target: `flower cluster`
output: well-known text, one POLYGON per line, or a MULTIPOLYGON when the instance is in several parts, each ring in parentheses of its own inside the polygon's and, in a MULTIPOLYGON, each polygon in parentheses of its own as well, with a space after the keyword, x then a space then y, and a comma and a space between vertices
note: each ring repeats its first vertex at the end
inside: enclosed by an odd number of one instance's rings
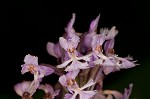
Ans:
POLYGON ((97 32, 97 28, 100 15, 97 16, 91 23, 88 31, 84 33, 77 33, 73 27, 75 20, 75 15, 73 12, 72 17, 65 29, 65 34, 59 38, 59 42, 55 44, 51 42, 47 42, 47 50, 50 55, 54 57, 58 60, 58 66, 40 65, 38 63, 38 57, 30 55, 31 54, 26 55, 24 61, 26 63, 21 66, 22 68, 21 73, 23 74, 29 72, 34 75, 33 81, 24 81, 15 85, 14 88, 17 94, 23 98, 21 99, 32 99, 33 94, 39 89, 44 90, 45 94, 42 99, 55 99, 53 98, 62 99, 114 99, 112 98, 119 99, 129 99, 132 89, 133 84, 129 84, 129 88, 124 90, 124 94, 114 90, 103 90, 103 81, 104 77, 113 72, 118 71, 122 69, 126 69, 131 68, 137 65, 130 56, 122 58, 115 54, 114 48, 115 40, 115 36, 119 33, 114 25, 111 29, 105 28, 101 28, 98 34, 97 32), (57 87, 56 89, 49 84, 44 84, 46 85, 40 84, 43 77, 51 74, 54 73, 60 76, 58 80, 57 87))

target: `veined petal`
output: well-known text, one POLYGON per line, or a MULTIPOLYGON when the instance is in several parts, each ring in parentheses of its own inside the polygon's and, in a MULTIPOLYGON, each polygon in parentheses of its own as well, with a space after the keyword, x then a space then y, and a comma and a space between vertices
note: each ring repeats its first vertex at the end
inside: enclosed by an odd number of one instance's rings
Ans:
POLYGON ((64 37, 60 37, 59 40, 60 46, 66 50, 67 52, 68 46, 68 42, 67 41, 64 37))
POLYGON ((106 40, 111 39, 113 39, 118 33, 118 31, 117 31, 115 26, 114 25, 108 33, 106 37, 105 38, 106 40))
POLYGON ((70 71, 65 75, 68 77, 72 79, 76 79, 75 78, 78 74, 80 70, 72 70, 74 71, 70 71))
POLYGON ((75 91, 75 92, 70 99, 76 99, 76 97, 78 93, 78 92, 75 91))
POLYGON ((21 74, 23 74, 29 71, 28 68, 28 64, 24 64, 20 66, 22 67, 21 74))
POLYGON ((60 85, 66 86, 66 83, 67 79, 65 75, 63 75, 59 77, 59 82, 62 84, 60 85))
POLYGON ((22 96, 24 92, 26 92, 27 91, 28 92, 27 90, 29 87, 31 83, 30 81, 24 81, 20 83, 19 83, 14 86, 14 89, 19 96, 22 96))
POLYGON ((28 92, 30 93, 30 97, 31 96, 35 93, 38 88, 40 84, 39 80, 35 80, 33 81, 32 81, 28 89, 28 92))
POLYGON ((22 96, 24 91, 23 92, 21 83, 19 83, 15 85, 14 88, 15 92, 20 96, 22 96))
POLYGON ((72 44, 74 48, 77 48, 78 44, 80 41, 79 39, 81 39, 75 34, 71 39, 72 44))
POLYGON ((104 48, 106 56, 109 56, 109 54, 114 54, 114 52, 109 53, 111 52, 108 51, 112 50, 113 51, 114 44, 115 42, 114 37, 113 39, 106 41, 105 45, 104 43, 104 48))
POLYGON ((80 88, 80 90, 82 90, 95 84, 97 82, 94 82, 91 78, 85 85, 80 88))
POLYGON ((71 58, 70 60, 68 60, 63 63, 59 65, 57 65, 57 68, 63 68, 67 66, 72 60, 71 58))
POLYGON ((79 92, 79 96, 80 98, 78 99, 90 99, 98 92, 94 91, 81 91, 79 92))
POLYGON ((129 61, 128 59, 119 57, 116 57, 117 62, 116 62, 118 67, 121 69, 125 69, 134 67, 135 66, 137 65, 133 62, 135 61, 129 61))
POLYGON ((56 43, 54 47, 54 51, 58 58, 62 57, 63 51, 63 49, 61 47, 59 42, 57 43, 56 43))
POLYGON ((49 84, 45 84, 45 86, 48 92, 52 94, 54 94, 54 90, 52 86, 49 84))
POLYGON ((53 73, 55 71, 51 68, 46 66, 39 65, 40 69, 39 71, 41 71, 39 72, 44 74, 44 76, 47 76, 53 73))
POLYGON ((71 30, 72 29, 75 21, 75 13, 73 13, 72 16, 72 18, 68 24, 66 30, 69 34, 71 30))
POLYGON ((25 56, 24 60, 25 64, 29 64, 38 65, 38 57, 30 55, 31 54, 29 54, 25 56))
POLYGON ((95 51, 95 50, 98 45, 102 46, 102 44, 103 44, 105 40, 103 36, 101 34, 97 34, 93 36, 92 43, 91 42, 92 46, 92 50, 95 51))
POLYGON ((48 42, 46 48, 47 48, 47 52, 51 55, 57 58, 61 57, 60 56, 60 52, 58 48, 58 47, 56 49, 56 46, 58 46, 58 44, 57 45, 53 43, 52 42, 48 42), (55 50, 57 50, 57 53, 55 53, 55 50))
MULTIPOLYGON (((90 48, 91 48, 91 42, 93 38, 94 35, 96 35, 96 32, 91 32, 87 34, 84 39, 83 42, 84 45, 80 47, 86 46, 84 47, 90 48)), ((87 48, 85 48, 85 49, 86 49, 87 48)))
POLYGON ((104 74, 107 75, 112 72, 118 71, 118 69, 114 66, 104 66, 103 69, 104 74))
POLYGON ((22 90, 26 91, 30 85, 32 83, 29 81, 24 81, 20 84, 22 85, 22 90))
POLYGON ((98 25, 99 17, 100 19, 100 14, 95 18, 97 19, 95 19, 91 22, 89 31, 95 31, 98 25))

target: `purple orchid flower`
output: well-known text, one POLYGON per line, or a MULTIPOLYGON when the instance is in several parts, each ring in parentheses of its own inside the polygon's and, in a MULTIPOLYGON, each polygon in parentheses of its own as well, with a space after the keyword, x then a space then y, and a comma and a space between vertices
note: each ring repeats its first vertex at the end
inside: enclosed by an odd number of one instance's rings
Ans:
POLYGON ((61 85, 66 87, 70 93, 73 93, 72 88, 77 87, 78 87, 78 85, 75 80, 75 79, 79 72, 79 70, 73 70, 75 71, 70 71, 65 75, 63 75, 59 77, 59 81, 61 84, 61 85))
MULTIPOLYGON (((75 13, 73 13, 72 16, 72 18, 69 22, 66 28, 65 29, 66 33, 64 34, 62 38, 59 39, 63 39, 61 41, 65 38, 66 40, 70 41, 71 40, 73 44, 77 47, 79 40, 79 39, 78 35, 82 35, 80 34, 75 32, 74 27, 73 29, 73 25, 75 21, 75 13)), ((47 50, 49 54, 57 58, 62 58, 62 61, 65 61, 69 59, 68 55, 66 55, 66 54, 62 48, 62 46, 61 42, 55 43, 57 44, 51 43, 53 42, 48 42, 47 45, 47 50)))
POLYGON ((105 75, 107 75, 112 72, 117 71, 124 68, 130 68, 135 66, 134 61, 133 62, 129 60, 133 60, 131 59, 118 57, 118 56, 114 54, 114 48, 113 50, 114 44, 114 38, 117 34, 118 32, 119 31, 115 30, 115 27, 111 27, 113 28, 109 31, 108 29, 103 29, 101 34, 98 34, 93 36, 92 45, 92 51, 93 49, 92 57, 93 63, 97 65, 101 65, 103 68, 103 72, 104 70, 105 75), (102 47, 104 43, 104 47, 105 55, 104 55, 102 47))
MULTIPOLYGON (((51 42, 48 42, 47 45, 47 50, 49 54, 57 58, 63 57, 62 56, 63 50, 62 49, 59 42, 55 44, 51 42)), ((75 32, 73 28, 73 26, 75 19, 75 14, 73 14, 72 17, 71 21, 70 21, 65 29, 66 33, 64 36, 64 37, 68 39, 73 37, 75 32)))
POLYGON ((28 81, 24 81, 20 83, 19 83, 14 86, 14 89, 19 96, 24 97, 29 97, 27 98, 32 99, 32 96, 36 91, 39 85, 39 82, 37 81, 31 81, 33 82, 28 81))
POLYGON ((21 73, 23 74, 29 72, 34 75, 34 80, 30 82, 31 81, 24 81, 15 85, 14 89, 18 95, 22 97, 22 99, 33 99, 32 97, 37 89, 43 90, 45 93, 43 99, 52 99, 56 98, 73 99, 124 99, 129 99, 132 90, 133 84, 130 84, 129 87, 124 89, 124 93, 119 92, 115 90, 103 90, 103 80, 105 76, 113 72, 134 67, 136 65, 132 57, 128 56, 123 58, 115 54, 114 48, 115 40, 115 36, 119 33, 114 25, 111 29, 105 28, 101 28, 98 34, 97 32, 97 28, 100 17, 100 14, 92 21, 87 32, 83 33, 76 32, 73 26, 75 22, 76 16, 73 12, 72 17, 65 28, 65 32, 63 36, 59 38, 59 42, 56 43, 48 42, 46 48, 48 53, 53 57, 57 58, 58 65, 56 67, 46 64, 38 64, 38 56, 33 56, 29 54, 25 56, 23 65, 21 65, 22 68, 21 73), (50 84, 41 84, 43 77, 54 73, 54 69, 56 74, 60 76, 58 82, 54 88, 64 88, 56 91, 50 84), (58 69, 63 68, 65 69, 58 69))
POLYGON ((77 71, 70 71, 65 75, 63 75, 59 77, 59 81, 63 87, 64 86, 67 87, 67 88, 72 94, 72 88, 76 86, 77 87, 78 87, 77 82, 76 84, 75 77, 78 75, 79 71, 80 70, 75 70, 77 71))
POLYGON ((115 40, 113 39, 111 39, 107 41, 106 42, 104 46, 105 53, 108 58, 113 62, 115 63, 115 66, 111 67, 104 67, 104 70, 105 74, 109 74, 111 72, 117 71, 121 69, 125 69, 134 67, 135 66, 136 66, 135 62, 137 61, 133 61, 132 62, 133 58, 129 56, 124 58, 119 57, 116 55, 115 55, 113 47, 114 47, 114 44, 115 40))
POLYGON ((34 74, 34 79, 37 79, 35 80, 39 79, 44 78, 42 77, 47 76, 53 73, 55 71, 49 67, 40 65, 38 65, 38 57, 30 55, 29 53, 27 56, 26 54, 24 61, 26 63, 21 66, 22 68, 21 73, 23 74, 27 72, 32 72, 30 73, 34 74))
POLYGON ((74 79, 70 78, 68 78, 68 77, 64 75, 59 78, 59 82, 64 86, 67 87, 68 91, 72 94, 67 94, 65 95, 65 99, 76 99, 77 94, 79 94, 80 98, 78 99, 89 99, 94 96, 97 92, 95 90, 93 91, 84 91, 85 88, 86 90, 86 88, 91 86, 95 84, 95 82, 94 81, 90 79, 87 83, 88 84, 86 84, 80 88, 79 87, 79 86, 74 79))
POLYGON ((66 39, 62 37, 60 37, 60 41, 59 39, 60 44, 68 54, 68 55, 70 59, 61 64, 57 66, 57 68, 61 68, 65 67, 70 63, 72 64, 68 66, 65 70, 65 71, 69 71, 81 69, 85 69, 89 68, 88 65, 88 63, 87 63, 90 59, 89 55, 81 57, 77 57, 81 55, 79 53, 76 49, 79 41, 79 37, 78 36, 74 36, 73 38, 68 40, 68 42, 66 39), (81 62, 78 60, 83 60, 86 62, 81 62))
POLYGON ((94 64, 104 66, 114 66, 115 65, 108 57, 103 54, 103 51, 102 46, 105 40, 104 36, 100 35, 102 34, 98 34, 93 36, 92 45, 92 50, 93 52, 92 53, 91 60, 94 64))
POLYGON ((90 91, 85 91, 83 90, 95 84, 95 82, 91 79, 86 83, 88 84, 86 84, 80 88, 79 87, 75 87, 72 89, 74 92, 72 95, 71 99, 76 99, 76 97, 79 93, 79 99, 90 99, 98 92, 96 90, 90 91))

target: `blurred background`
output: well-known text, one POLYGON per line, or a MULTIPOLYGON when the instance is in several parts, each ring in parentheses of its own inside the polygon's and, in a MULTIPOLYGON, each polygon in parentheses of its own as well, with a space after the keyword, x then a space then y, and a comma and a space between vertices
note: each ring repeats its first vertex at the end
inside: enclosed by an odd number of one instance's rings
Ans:
MULTIPOLYGON (((123 92, 126 87, 131 83, 133 83, 133 90, 131 95, 131 99, 148 99, 150 92, 149 93, 150 85, 150 72, 149 74, 150 66, 149 50, 150 51, 149 45, 150 40, 149 36, 150 22, 150 7, 148 6, 148 2, 128 1, 123 2, 111 1, 113 2, 104 1, 98 0, 100 1, 80 2, 54 2, 38 1, 34 2, 29 0, 25 1, 12 1, 4 3, 4 7, 1 8, 1 30, 0 28, 1 36, 1 70, 0 74, 1 78, 0 82, 1 86, 0 95, 0 99, 18 99, 20 98, 14 91, 13 87, 16 83, 21 82, 24 80, 31 80, 32 76, 29 74, 21 75, 21 66, 24 62, 23 61, 25 54, 31 54, 39 57, 39 63, 45 63, 53 65, 57 65, 56 59, 48 54, 46 50, 46 45, 48 41, 56 43, 60 37, 64 32, 64 28, 72 17, 72 13, 76 13, 76 19, 74 27, 77 32, 86 32, 89 28, 90 22, 98 16, 98 14, 101 14, 98 29, 106 27, 110 28, 115 25, 119 32, 116 37, 115 48, 115 52, 121 57, 126 57, 129 53, 136 60, 139 65, 136 67, 118 72, 113 73, 107 76, 104 82, 104 89, 112 89, 117 90, 123 92)), ((53 85, 57 80, 58 77, 52 74, 51 77, 45 77, 43 81, 48 82, 53 85)), ((37 99, 38 95, 33 96, 37 99)))

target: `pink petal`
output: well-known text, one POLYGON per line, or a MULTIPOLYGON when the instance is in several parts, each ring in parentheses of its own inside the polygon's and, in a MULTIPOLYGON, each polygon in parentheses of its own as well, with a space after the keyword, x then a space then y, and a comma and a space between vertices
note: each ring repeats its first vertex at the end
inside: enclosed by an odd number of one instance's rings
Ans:
POLYGON ((94 82, 91 78, 85 85, 80 88, 82 90, 95 84, 97 82, 94 82))
POLYGON ((15 92, 20 96, 24 95, 23 94, 23 92, 22 87, 20 83, 19 83, 15 85, 14 88, 15 92))
POLYGON ((95 19, 91 22, 89 31, 95 31, 98 25, 99 17, 100 19, 100 14, 99 14, 96 19, 95 19))
POLYGON ((107 43, 104 44, 104 48, 106 56, 108 56, 109 53, 108 52, 109 49, 113 49, 115 41, 116 40, 112 39, 105 42, 107 43))
POLYGON ((72 16, 72 18, 68 24, 66 30, 69 30, 66 32, 70 32, 69 29, 70 31, 73 27, 73 25, 75 21, 75 13, 73 13, 72 16))
POLYGON ((60 46, 66 50, 67 52, 68 47, 68 43, 66 39, 62 37, 60 37, 59 40, 60 46))
POLYGON ((74 71, 69 71, 66 75, 68 78, 75 79, 75 78, 78 74, 80 70, 72 70, 74 71))
POLYGON ((80 99, 90 99, 98 92, 94 91, 80 91, 79 94, 80 99))
POLYGON ((44 74, 44 76, 47 76, 53 73, 55 71, 49 67, 45 66, 43 66, 39 65, 40 69, 40 72, 44 74))
POLYGON ((25 56, 24 60, 25 64, 29 64, 38 65, 38 57, 30 55, 31 54, 29 54, 25 56))
POLYGON ((114 25, 108 33, 106 37, 105 38, 106 40, 111 39, 113 39, 118 33, 118 31, 117 31, 115 26, 114 25))
POLYGON ((66 83, 67 79, 65 75, 63 75, 59 77, 59 82, 62 84, 60 85, 66 86, 66 83))
POLYGON ((47 47, 47 52, 51 55, 57 58, 59 58, 59 57, 55 52, 55 44, 50 42, 48 42, 47 45, 46 49, 47 47))

